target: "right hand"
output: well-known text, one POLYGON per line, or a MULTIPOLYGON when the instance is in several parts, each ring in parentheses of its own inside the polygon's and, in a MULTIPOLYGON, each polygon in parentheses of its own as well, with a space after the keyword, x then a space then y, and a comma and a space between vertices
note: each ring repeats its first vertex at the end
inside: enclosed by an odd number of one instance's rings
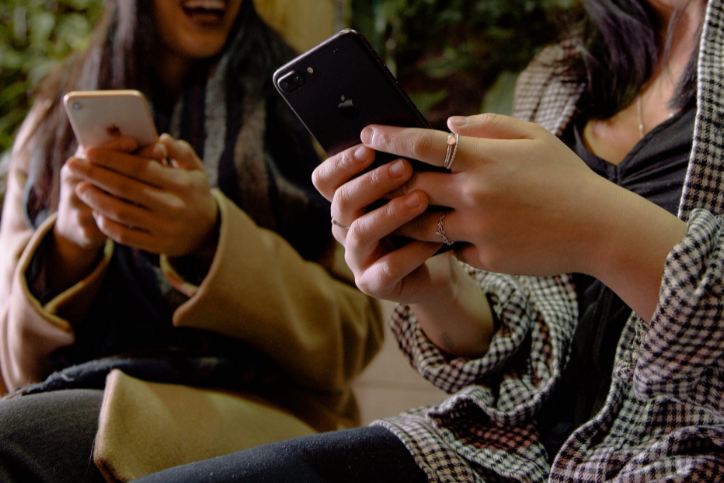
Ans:
POLYGON ((435 345, 451 354, 468 357, 477 357, 486 351, 493 333, 492 314, 485 298, 474 280, 466 274, 451 252, 434 257, 442 243, 411 240, 400 247, 389 242, 389 236, 424 213, 428 206, 428 196, 420 191, 406 192, 405 187, 411 183, 414 173, 408 161, 398 160, 365 172, 374 160, 374 151, 361 145, 342 152, 326 160, 313 172, 313 183, 323 196, 332 202, 331 213, 334 220, 348 228, 332 225, 333 236, 345 247, 345 259, 354 274, 356 283, 360 290, 371 296, 410 305, 422 330, 435 345), (384 205, 374 208, 369 205, 384 199, 384 205))
MULTIPOLYGON (((79 148, 75 155, 68 159, 60 171, 60 191, 57 217, 53 232, 53 241, 47 263, 51 268, 48 284, 60 290, 80 280, 92 267, 108 237, 98 227, 92 209, 78 197, 79 188, 88 182, 78 175, 79 167, 88 163, 83 149, 79 148)), ((109 141, 104 148, 127 153, 134 152, 138 147, 137 141, 127 137, 121 137, 109 141)), ((141 149, 144 156, 152 158, 155 144, 141 149)))
POLYGON ((372 209, 369 205, 384 198, 388 193, 401 189, 414 176, 409 161, 397 160, 365 172, 374 160, 374 151, 361 146, 354 146, 328 159, 316 168, 312 177, 315 186, 323 196, 332 202, 331 211, 333 220, 350 228, 332 225, 333 236, 345 247, 345 260, 354 273, 357 286, 365 293, 372 296, 404 303, 412 303, 424 299, 429 292, 429 286, 436 277, 425 262, 441 247, 439 243, 412 241, 400 247, 393 246, 387 237, 424 212, 427 207, 427 196, 419 191, 403 194, 387 201, 381 206, 372 209))

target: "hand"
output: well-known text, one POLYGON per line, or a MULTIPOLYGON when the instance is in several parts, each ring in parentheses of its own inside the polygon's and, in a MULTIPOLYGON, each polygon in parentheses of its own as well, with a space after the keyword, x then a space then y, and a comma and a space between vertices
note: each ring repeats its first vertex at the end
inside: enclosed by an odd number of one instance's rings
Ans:
MULTIPOLYGON (((650 317, 655 307, 666 255, 687 231, 685 224, 658 206, 596 175, 563 143, 538 125, 496 115, 482 115, 466 118, 451 118, 449 128, 461 135, 452 173, 419 173, 405 189, 427 192, 431 204, 450 208, 443 222, 448 238, 469 243, 456 254, 466 262, 486 270, 515 274, 546 275, 570 272, 582 272, 596 277, 615 291, 642 317, 650 317)), ((446 133, 427 130, 372 126, 361 133, 364 144, 371 148, 421 160, 430 164, 441 165, 446 151, 446 133)), ((399 229, 399 233, 422 241, 438 239, 435 231, 441 214, 432 212, 399 229)))
POLYGON ((449 254, 433 257, 441 245, 438 241, 422 242, 413 240, 401 247, 390 243, 389 236, 425 211, 428 207, 427 196, 416 190, 386 199, 392 192, 399 191, 409 182, 413 174, 409 163, 400 159, 366 172, 374 158, 374 152, 358 145, 326 160, 313 172, 313 182, 322 195, 332 202, 331 212, 334 221, 349 228, 333 225, 332 230, 335 237, 345 248, 345 259, 355 275, 356 284, 363 292, 375 297, 410 304, 423 331, 434 344, 451 354, 475 357, 486 351, 493 332, 492 315, 486 300, 475 283, 449 254))
POLYGON ((397 229, 423 213, 427 206, 427 198, 422 192, 414 192, 385 201, 381 206, 370 208, 371 204, 384 198, 386 194, 398 189, 410 180, 413 173, 409 163, 400 159, 365 172, 374 159, 374 151, 361 147, 353 147, 330 158, 317 167, 313 174, 313 182, 322 195, 332 202, 331 210, 332 218, 346 228, 336 225, 332 226, 333 235, 345 248, 345 259, 355 275, 356 283, 361 290, 371 296, 402 302, 412 302, 424 296, 422 288, 423 280, 431 277, 424 263, 439 248, 440 244, 414 241, 397 248, 390 243, 388 237, 397 229))
MULTIPOLYGON (((425 191, 430 198, 430 204, 450 209, 444 219, 445 231, 449 239, 468 243, 456 254, 463 260, 482 269, 499 272, 545 275, 584 269, 590 246, 587 242, 596 237, 598 227, 591 221, 597 214, 590 212, 590 201, 600 190, 603 183, 581 160, 560 141, 538 125, 496 115, 482 115, 464 119, 466 124, 449 126, 461 135, 451 173, 420 172, 405 189, 425 191)), ((372 148, 441 166, 447 147, 447 133, 427 130, 372 126, 363 133, 365 144, 372 148)), ((436 230, 442 211, 432 211, 399 230, 401 234, 420 240, 439 241, 436 230)))
POLYGON ((183 256, 191 254, 202 247, 212 236, 218 213, 218 208, 211 192, 203 165, 191 147, 183 141, 178 141, 164 134, 156 144, 146 147, 136 155, 128 149, 119 149, 115 146, 90 149, 87 153, 87 159, 78 159, 69 168, 72 175, 82 181, 77 184, 75 191, 79 199, 91 209, 99 230, 114 241, 151 252, 171 256, 183 256), (157 161, 166 158, 170 159, 170 165, 157 161))

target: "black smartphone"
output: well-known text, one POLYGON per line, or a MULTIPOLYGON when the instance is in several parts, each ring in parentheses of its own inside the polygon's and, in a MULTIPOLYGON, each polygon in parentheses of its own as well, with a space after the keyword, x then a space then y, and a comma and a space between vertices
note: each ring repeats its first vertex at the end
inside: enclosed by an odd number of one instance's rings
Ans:
MULTIPOLYGON (((366 125, 373 124, 427 128, 429 124, 399 84, 388 68, 363 35, 352 29, 344 29, 276 70, 273 76, 273 84, 296 115, 329 156, 360 143, 360 132, 366 125)), ((410 159, 415 170, 447 171, 443 168, 410 159)), ((380 165, 398 157, 392 154, 377 152, 374 165, 380 165)), ((406 242, 402 237, 392 236, 389 241, 398 247, 406 242)), ((457 246, 442 245, 439 253, 457 246)))
MULTIPOLYGON (((383 61, 362 34, 352 29, 344 29, 276 70, 273 77, 275 87, 308 130, 330 156, 359 143, 361 129, 370 124, 381 124, 405 127, 429 127, 428 123, 398 83, 383 61)), ((379 153, 375 164, 380 164, 392 159, 391 155, 379 153)), ((435 169, 435 167, 412 160, 417 169, 435 169)))

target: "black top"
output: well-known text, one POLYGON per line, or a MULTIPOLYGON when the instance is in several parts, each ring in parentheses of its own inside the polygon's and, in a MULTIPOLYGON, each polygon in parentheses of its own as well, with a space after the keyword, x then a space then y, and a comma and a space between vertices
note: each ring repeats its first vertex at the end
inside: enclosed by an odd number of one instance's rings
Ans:
MULTIPOLYGON (((623 328, 632 310, 612 291, 595 278, 575 273, 574 280, 578 296, 579 320, 573 340, 570 358, 561 381, 541 410, 538 419, 542 440, 551 461, 570 434, 579 426, 592 418, 602 407, 609 389, 616 347, 623 328)), ((574 123, 563 139, 597 174, 657 204, 673 214, 677 211, 692 145, 695 110, 693 106, 658 126, 650 132, 631 150, 620 164, 615 165, 596 156, 587 149, 581 135, 582 123, 574 123)))

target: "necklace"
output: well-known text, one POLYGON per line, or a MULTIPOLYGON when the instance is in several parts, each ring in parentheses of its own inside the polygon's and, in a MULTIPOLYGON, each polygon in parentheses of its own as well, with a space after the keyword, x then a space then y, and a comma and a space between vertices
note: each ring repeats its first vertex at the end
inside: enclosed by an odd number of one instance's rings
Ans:
POLYGON ((636 106, 638 126, 638 131, 641 140, 644 136, 645 132, 645 127, 643 117, 643 110, 641 98, 641 95, 639 94, 636 99, 636 106))

